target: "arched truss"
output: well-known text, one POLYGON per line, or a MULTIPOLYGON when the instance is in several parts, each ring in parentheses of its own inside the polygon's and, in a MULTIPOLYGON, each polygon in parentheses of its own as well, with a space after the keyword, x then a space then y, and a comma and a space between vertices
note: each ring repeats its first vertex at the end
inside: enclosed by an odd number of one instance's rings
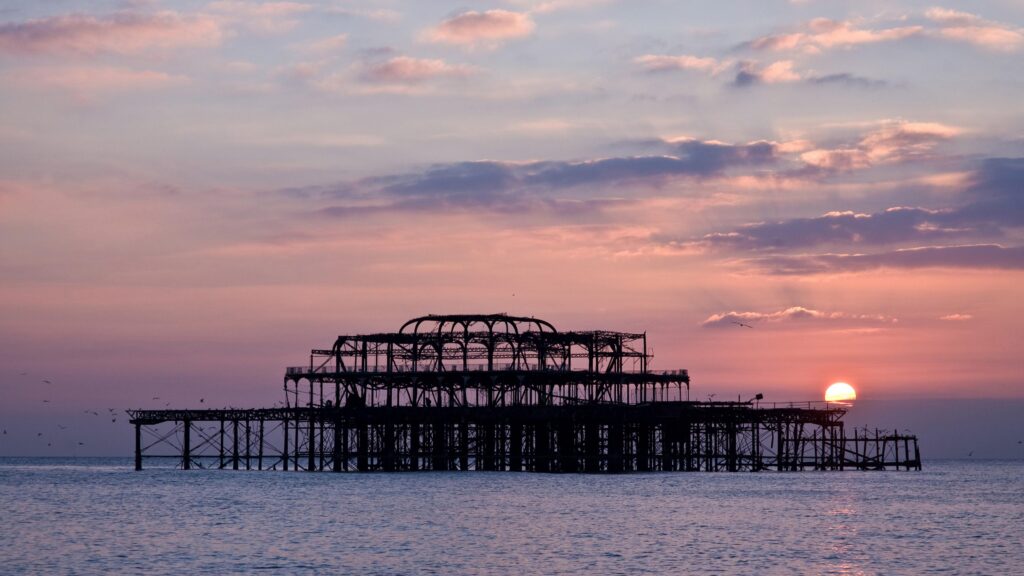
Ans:
POLYGON ((636 404, 657 401, 685 401, 689 399, 689 378, 685 369, 656 373, 649 370, 646 334, 596 330, 560 332, 550 323, 540 319, 499 314, 479 315, 428 315, 406 321, 397 332, 339 336, 330 349, 312 349, 308 366, 287 368, 285 379, 286 398, 290 406, 362 405, 381 406, 471 406, 554 405, 590 403, 636 404))

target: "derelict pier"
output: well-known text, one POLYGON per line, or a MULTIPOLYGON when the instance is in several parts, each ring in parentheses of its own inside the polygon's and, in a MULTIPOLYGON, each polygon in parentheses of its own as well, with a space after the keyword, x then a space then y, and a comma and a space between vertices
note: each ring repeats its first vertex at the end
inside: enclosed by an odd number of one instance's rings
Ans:
POLYGON ((162 460, 183 468, 331 471, 442 471, 467 470, 562 472, 591 472, 921 469, 917 436, 886 431, 844 430, 845 406, 833 402, 765 403, 756 398, 746 402, 691 402, 687 370, 651 371, 645 333, 598 331, 560 332, 542 319, 494 315, 430 315, 407 321, 397 332, 338 337, 330 349, 313 349, 306 365, 286 368, 283 406, 258 409, 181 409, 129 411, 135 434, 135 468, 141 470, 145 459, 162 460))

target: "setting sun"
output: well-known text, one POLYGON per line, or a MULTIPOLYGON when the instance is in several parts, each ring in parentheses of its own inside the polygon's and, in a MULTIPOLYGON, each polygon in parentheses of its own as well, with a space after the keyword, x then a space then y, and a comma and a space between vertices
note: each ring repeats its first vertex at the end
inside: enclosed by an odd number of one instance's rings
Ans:
POLYGON ((844 382, 836 382, 828 387, 825 393, 825 400, 828 402, 846 402, 855 400, 857 396, 853 387, 844 382))

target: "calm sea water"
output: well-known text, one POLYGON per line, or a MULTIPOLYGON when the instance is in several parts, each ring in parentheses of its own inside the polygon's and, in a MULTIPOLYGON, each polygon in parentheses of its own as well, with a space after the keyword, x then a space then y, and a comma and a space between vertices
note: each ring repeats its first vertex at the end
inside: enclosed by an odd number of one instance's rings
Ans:
POLYGON ((665 473, 612 476, 491 473, 356 474, 149 470, 134 473, 129 459, 0 459, 0 574, 103 574, 107 573, 212 574, 267 571, 271 573, 448 574, 609 574, 670 573, 817 574, 1024 573, 1024 462, 927 462, 923 472, 763 473, 665 473))

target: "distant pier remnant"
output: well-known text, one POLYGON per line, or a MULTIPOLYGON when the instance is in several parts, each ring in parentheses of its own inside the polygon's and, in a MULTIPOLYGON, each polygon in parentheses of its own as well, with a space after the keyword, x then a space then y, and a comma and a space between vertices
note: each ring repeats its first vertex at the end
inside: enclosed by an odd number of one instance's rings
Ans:
POLYGON ((488 315, 431 315, 409 320, 397 332, 337 337, 330 349, 313 349, 307 365, 286 368, 283 407, 244 409, 178 409, 130 411, 135 433, 135 468, 141 470, 145 459, 161 459, 183 468, 331 471, 443 471, 466 470, 608 473, 662 471, 920 470, 921 462, 916 436, 885 431, 845 430, 842 420, 847 408, 838 403, 692 402, 687 370, 651 371, 646 334, 605 331, 560 332, 543 319, 494 314, 488 315))

